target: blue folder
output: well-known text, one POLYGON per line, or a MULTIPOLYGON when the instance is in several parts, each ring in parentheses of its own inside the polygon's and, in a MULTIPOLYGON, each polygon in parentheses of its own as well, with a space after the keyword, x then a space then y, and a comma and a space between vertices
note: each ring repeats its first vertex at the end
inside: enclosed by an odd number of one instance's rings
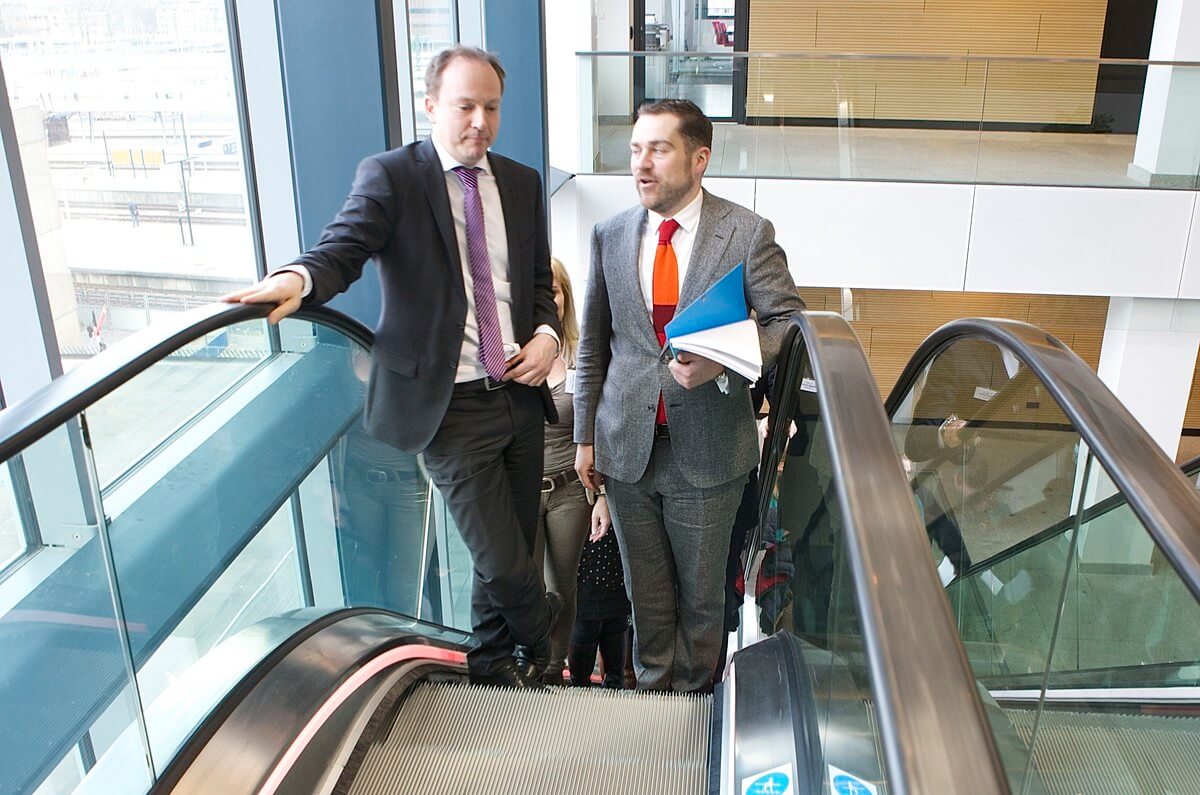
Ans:
POLYGON ((668 340, 696 332, 710 329, 744 320, 749 317, 744 290, 744 263, 739 263, 727 274, 715 283, 698 298, 677 314, 665 325, 665 332, 668 340))

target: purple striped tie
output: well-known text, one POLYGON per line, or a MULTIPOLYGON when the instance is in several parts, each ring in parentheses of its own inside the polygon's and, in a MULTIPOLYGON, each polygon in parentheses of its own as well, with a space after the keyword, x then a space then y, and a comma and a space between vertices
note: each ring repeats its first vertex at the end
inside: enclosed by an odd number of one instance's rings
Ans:
POLYGON ((501 331, 488 251, 483 209, 478 188, 478 169, 459 166, 453 169, 464 189, 466 234, 475 305, 475 312, 479 335, 479 356, 486 372, 493 380, 500 381, 506 371, 501 331))

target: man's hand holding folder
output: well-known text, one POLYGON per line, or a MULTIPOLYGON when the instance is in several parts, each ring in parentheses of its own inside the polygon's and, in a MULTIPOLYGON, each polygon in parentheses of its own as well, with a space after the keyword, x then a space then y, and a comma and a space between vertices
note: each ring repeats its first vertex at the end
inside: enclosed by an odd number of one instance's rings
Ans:
MULTIPOLYGON (((744 264, 740 263, 691 304, 677 314, 665 327, 667 340, 663 355, 677 355, 681 352, 687 352, 711 361, 754 382, 761 376, 762 362, 757 323, 749 318, 744 289, 744 264)), ((700 364, 689 357, 679 358, 680 365, 700 364)), ((714 375, 708 375, 696 384, 711 380, 714 375)), ((690 388, 687 384, 680 381, 681 385, 690 388)))

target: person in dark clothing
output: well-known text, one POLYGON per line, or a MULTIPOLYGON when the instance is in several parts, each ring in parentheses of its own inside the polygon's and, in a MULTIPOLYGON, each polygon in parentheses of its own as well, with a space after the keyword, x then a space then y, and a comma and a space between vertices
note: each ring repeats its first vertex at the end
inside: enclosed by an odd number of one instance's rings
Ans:
POLYGON ((615 534, 610 532, 606 497, 597 494, 596 508, 593 513, 593 529, 580 558, 576 605, 576 616, 568 652, 568 662, 572 686, 588 686, 599 649, 604 671, 603 687, 621 689, 624 685, 624 671, 630 612, 630 605, 627 599, 619 546, 615 534))
POLYGON ((931 474, 914 481, 914 497, 930 538, 949 562, 953 571, 941 571, 944 580, 962 575, 973 564, 964 540, 959 518, 953 506, 956 501, 960 509, 977 499, 976 493, 988 483, 988 469, 986 457, 973 445, 964 445, 956 454, 951 495, 947 494, 941 478, 931 474))

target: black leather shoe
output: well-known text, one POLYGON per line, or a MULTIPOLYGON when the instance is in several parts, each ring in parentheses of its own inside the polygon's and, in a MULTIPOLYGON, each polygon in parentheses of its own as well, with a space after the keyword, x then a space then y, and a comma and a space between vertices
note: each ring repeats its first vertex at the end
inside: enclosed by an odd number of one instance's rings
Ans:
POLYGON ((531 646, 517 646, 515 654, 519 671, 528 679, 540 681, 550 661, 552 651, 551 644, 551 635, 554 627, 563 609, 563 600, 559 593, 552 591, 548 591, 546 596, 550 614, 549 628, 543 638, 531 646))
POLYGON ((529 679, 519 670, 515 661, 509 661, 501 669, 489 674, 479 674, 472 671, 469 676, 470 683, 474 685, 492 686, 519 689, 545 689, 540 680, 529 679))

